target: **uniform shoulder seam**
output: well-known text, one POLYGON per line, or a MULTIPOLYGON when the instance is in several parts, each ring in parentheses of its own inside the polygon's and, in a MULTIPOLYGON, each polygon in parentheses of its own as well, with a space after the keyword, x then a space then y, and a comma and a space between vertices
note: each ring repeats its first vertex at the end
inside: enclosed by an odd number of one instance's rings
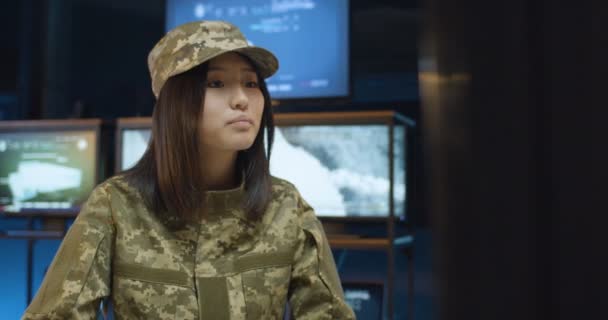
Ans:
POLYGON ((297 187, 292 183, 288 181, 281 178, 275 177, 276 176, 271 176, 272 180, 272 185, 275 186, 280 186, 285 187, 291 189, 290 191, 297 191, 297 187))

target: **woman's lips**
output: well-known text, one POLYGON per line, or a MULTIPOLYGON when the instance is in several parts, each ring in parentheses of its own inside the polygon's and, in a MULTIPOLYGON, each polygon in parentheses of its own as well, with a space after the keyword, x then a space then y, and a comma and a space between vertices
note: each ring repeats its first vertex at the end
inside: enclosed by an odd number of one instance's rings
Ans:
POLYGON ((228 121, 228 124, 249 123, 247 124, 253 125, 253 120, 250 118, 246 116, 242 115, 232 119, 233 120, 228 121))
POLYGON ((253 122, 252 119, 246 116, 240 116, 233 119, 228 122, 228 125, 241 129, 247 129, 253 126, 253 122))

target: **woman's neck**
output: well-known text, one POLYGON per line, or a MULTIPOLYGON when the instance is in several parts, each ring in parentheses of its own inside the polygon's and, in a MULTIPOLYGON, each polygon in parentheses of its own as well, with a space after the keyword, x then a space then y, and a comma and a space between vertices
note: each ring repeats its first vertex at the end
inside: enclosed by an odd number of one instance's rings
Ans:
POLYGON ((219 152, 214 152, 204 153, 208 156, 203 156, 202 162, 203 166, 203 177, 206 190, 224 190, 234 188, 240 183, 236 173, 236 164, 237 152, 219 152))

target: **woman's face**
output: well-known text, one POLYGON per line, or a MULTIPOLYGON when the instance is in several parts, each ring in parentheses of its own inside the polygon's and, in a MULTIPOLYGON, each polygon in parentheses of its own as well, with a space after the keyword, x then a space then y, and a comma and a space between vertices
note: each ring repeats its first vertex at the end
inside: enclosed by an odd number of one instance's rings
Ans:
POLYGON ((264 106, 264 98, 254 68, 242 57, 235 53, 225 53, 209 61, 202 117, 201 138, 204 151, 236 151, 248 149, 252 145, 259 130, 264 106))

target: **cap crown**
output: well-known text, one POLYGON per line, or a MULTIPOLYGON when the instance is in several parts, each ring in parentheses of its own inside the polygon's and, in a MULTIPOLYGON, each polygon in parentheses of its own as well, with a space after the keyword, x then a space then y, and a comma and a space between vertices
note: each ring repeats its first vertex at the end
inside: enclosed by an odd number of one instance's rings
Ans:
POLYGON ((249 46, 247 40, 237 27, 227 22, 221 21, 197 21, 181 25, 171 30, 154 46, 148 57, 148 65, 152 81, 152 89, 157 98, 162 87, 168 78, 191 69, 223 53, 231 51, 241 51, 255 62, 263 77, 269 76, 275 72, 278 67, 278 62, 272 53, 263 49, 249 46), (257 50, 238 50, 246 48, 257 50))

